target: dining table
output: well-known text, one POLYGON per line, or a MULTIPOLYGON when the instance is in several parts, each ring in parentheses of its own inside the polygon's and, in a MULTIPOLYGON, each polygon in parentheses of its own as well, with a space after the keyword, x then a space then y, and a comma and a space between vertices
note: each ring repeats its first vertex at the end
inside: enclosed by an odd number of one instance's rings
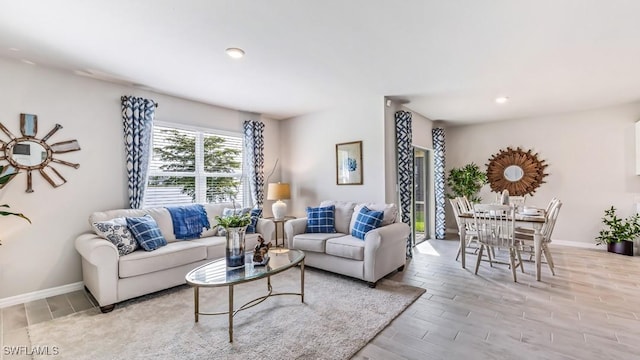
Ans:
MULTIPOLYGON (((543 210, 542 210, 536 215, 532 215, 516 212, 515 219, 516 225, 531 228, 535 231, 533 232, 534 248, 534 253, 536 273, 536 280, 541 281, 541 256, 543 236, 541 231, 546 220, 543 210)), ((459 215, 460 223, 460 231, 459 229, 461 252, 461 263, 463 270, 466 266, 466 253, 465 249, 466 245, 465 241, 467 224, 474 224, 474 216, 473 212, 464 212, 459 215)))

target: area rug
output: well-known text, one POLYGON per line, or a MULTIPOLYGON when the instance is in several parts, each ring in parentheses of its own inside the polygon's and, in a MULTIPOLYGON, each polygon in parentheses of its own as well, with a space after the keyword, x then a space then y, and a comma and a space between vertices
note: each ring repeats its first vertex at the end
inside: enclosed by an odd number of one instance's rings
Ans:
MULTIPOLYGON (((33 325, 28 328, 32 346, 56 346, 58 355, 41 357, 49 359, 248 359, 349 359, 422 294, 426 290, 383 278, 374 289, 368 287, 364 282, 313 269, 305 270, 305 302, 301 303, 299 296, 278 296, 269 298, 261 304, 240 312, 234 318, 234 342, 229 344, 226 315, 201 316, 198 323, 194 323, 192 287, 182 286, 119 304, 112 313, 103 314, 96 308, 58 319, 33 325)), ((223 311, 227 309, 228 288, 201 288, 200 312, 223 311)), ((299 292, 300 269, 292 269, 271 277, 274 292, 299 292)), ((266 294, 266 279, 235 286, 236 305, 266 294)))

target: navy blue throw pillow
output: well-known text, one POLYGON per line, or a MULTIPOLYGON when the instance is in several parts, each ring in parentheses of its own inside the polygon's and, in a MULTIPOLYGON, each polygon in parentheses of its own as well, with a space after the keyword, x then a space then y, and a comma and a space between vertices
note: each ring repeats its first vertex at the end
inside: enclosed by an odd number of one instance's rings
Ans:
POLYGON ((366 207, 363 207, 358 214, 351 235, 360 239, 364 240, 366 233, 369 231, 379 227, 382 221, 383 217, 383 212, 371 210, 366 207))
POLYGON ((336 206, 332 205, 327 207, 307 207, 306 211, 307 213, 307 220, 306 233, 335 233, 335 207, 336 206))

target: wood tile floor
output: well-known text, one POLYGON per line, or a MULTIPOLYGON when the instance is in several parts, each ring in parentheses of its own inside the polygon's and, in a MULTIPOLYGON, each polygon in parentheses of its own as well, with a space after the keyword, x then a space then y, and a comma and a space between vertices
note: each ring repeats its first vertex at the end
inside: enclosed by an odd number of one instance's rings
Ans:
MULTIPOLYGON (((429 240, 419 245, 403 272, 390 275, 391 279, 426 288, 427 292, 413 304, 357 354, 353 359, 475 359, 640 359, 640 257, 628 257, 595 250, 574 248, 551 245, 556 265, 556 276, 552 276, 544 264, 542 282, 535 281, 533 263, 525 263, 526 274, 518 273, 518 283, 513 283, 508 266, 497 265, 492 268, 484 261, 477 276, 472 273, 476 257, 469 254, 467 258, 468 268, 464 271, 454 259, 458 242, 451 240, 429 240)), ((29 356, 16 357, 4 355, 6 345, 29 344, 26 326, 96 306, 83 290, 67 294, 1 309, 0 320, 2 359, 31 359, 29 356)))
POLYGON ((463 270, 455 259, 458 241, 431 240, 417 246, 414 257, 402 272, 391 275, 392 279, 426 288, 427 292, 412 305, 356 355, 355 359, 617 359, 640 359, 640 258, 612 254, 605 251, 550 245, 555 262, 556 276, 552 276, 546 264, 543 264, 542 281, 536 282, 534 264, 525 262, 525 275, 518 270, 518 283, 513 283, 508 265, 495 265, 492 269, 487 262, 482 262, 477 276, 473 274, 476 255, 467 255, 467 269, 463 270))

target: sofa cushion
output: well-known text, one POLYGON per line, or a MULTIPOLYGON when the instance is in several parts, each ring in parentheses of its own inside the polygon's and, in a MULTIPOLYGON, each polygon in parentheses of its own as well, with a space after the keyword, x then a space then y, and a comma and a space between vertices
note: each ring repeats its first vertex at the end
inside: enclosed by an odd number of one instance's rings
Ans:
POLYGON ((92 226, 97 235, 107 240, 108 240, 116 246, 120 255, 126 255, 134 251, 139 247, 137 242, 127 227, 127 223, 125 217, 119 217, 110 220, 94 222, 92 226))
POLYGON ((325 253, 329 255, 361 261, 364 261, 364 242, 356 237, 350 235, 342 236, 341 237, 328 239, 325 245, 325 253))
POLYGON ((142 217, 127 217, 126 219, 129 230, 140 246, 147 251, 152 251, 163 246, 167 245, 167 241, 163 236, 155 220, 148 214, 142 217))
POLYGON ((326 200, 320 203, 319 207, 335 206, 334 223, 336 232, 346 234, 350 233, 350 224, 353 214, 356 203, 354 202, 340 201, 326 200))
POLYGON ((307 220, 306 233, 335 233, 336 231, 334 223, 335 219, 335 205, 324 207, 307 207, 306 211, 307 215, 307 220))
POLYGON ((364 240, 366 233, 380 226, 383 216, 383 212, 381 211, 370 210, 366 206, 361 208, 358 214, 351 234, 357 238, 364 240))
POLYGON ((371 210, 379 211, 383 211, 383 218, 380 226, 385 226, 396 222, 398 214, 398 207, 394 204, 372 203, 362 203, 355 206, 352 218, 349 227, 349 234, 353 229, 357 216, 362 208, 366 207, 371 210))
POLYGON ((141 275, 193 263, 205 259, 207 251, 206 247, 193 241, 186 241, 182 242, 173 242, 152 252, 140 251, 134 251, 133 253, 120 257, 119 262, 119 277, 123 278, 141 275))
POLYGON ((209 237, 197 239, 190 241, 192 242, 200 244, 206 248, 206 259, 210 259, 212 260, 221 258, 225 256, 226 237, 220 236, 213 236, 209 237))
POLYGON ((325 253, 325 243, 327 239, 344 236, 346 234, 336 233, 304 233, 294 236, 290 246, 292 248, 301 250, 305 251, 318 252, 325 253))
POLYGON ((163 207, 156 207, 158 208, 140 209, 120 209, 92 213, 89 218, 89 223, 92 224, 95 222, 110 220, 119 217, 141 217, 147 214, 154 218, 163 236, 167 242, 177 241, 173 232, 173 226, 171 217, 169 211, 163 207))

